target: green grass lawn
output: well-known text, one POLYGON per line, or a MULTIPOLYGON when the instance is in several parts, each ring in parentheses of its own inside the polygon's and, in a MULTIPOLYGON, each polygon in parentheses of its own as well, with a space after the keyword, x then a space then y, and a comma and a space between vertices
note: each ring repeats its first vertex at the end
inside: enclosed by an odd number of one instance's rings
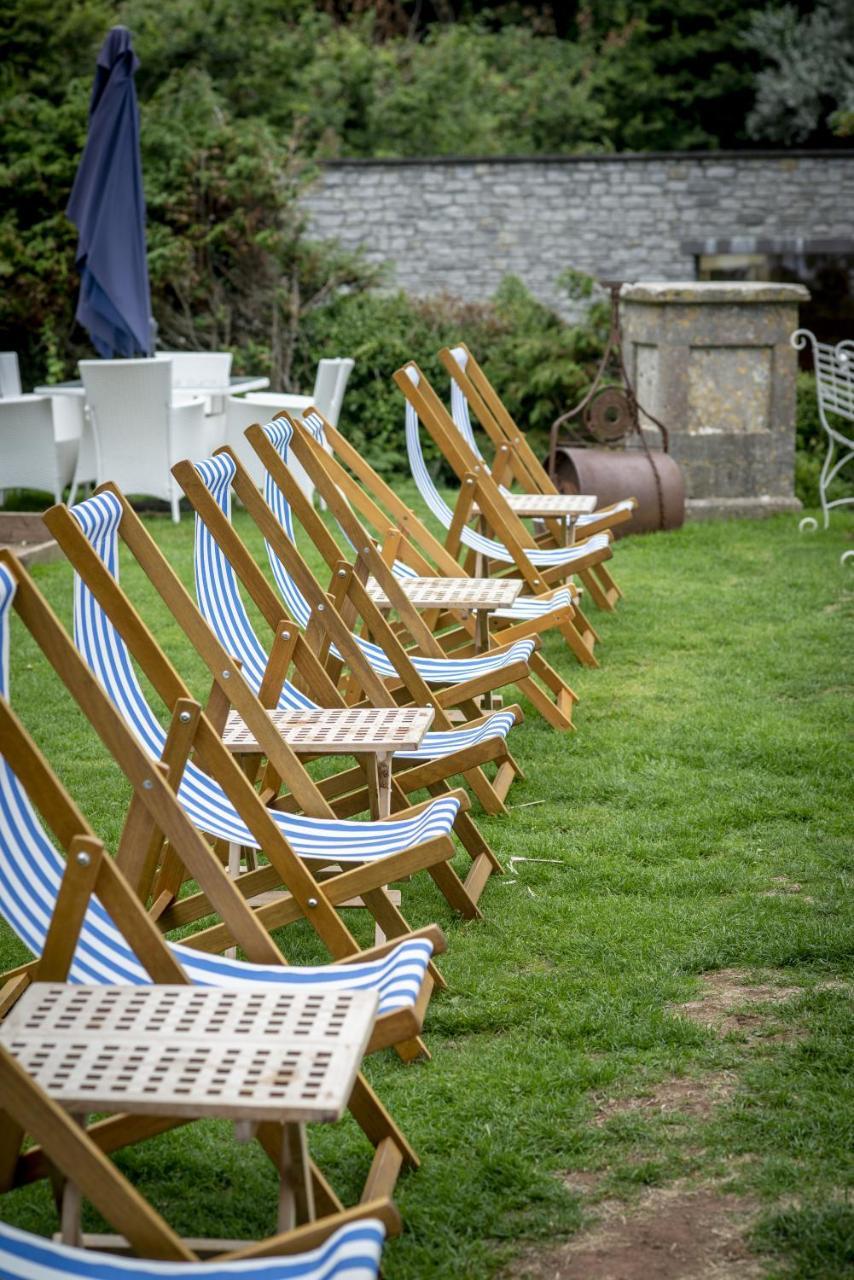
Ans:
MULTIPOLYGON (((646 1188, 688 1183, 739 1193, 756 1205, 751 1240, 769 1276, 842 1277, 854 1263, 854 1214, 846 1197, 852 1171, 850 913, 851 805, 852 571, 838 562, 854 531, 839 517, 829 533, 799 536, 794 516, 763 521, 697 525, 618 543, 612 568, 626 595, 615 614, 593 617, 602 637, 600 670, 580 670, 555 634, 545 638, 545 654, 580 694, 575 735, 558 735, 530 713, 511 741, 528 778, 512 788, 510 818, 481 820, 502 858, 526 858, 484 892, 482 923, 454 920, 429 880, 404 886, 404 912, 414 922, 436 919, 449 933, 449 951, 440 963, 450 985, 430 1006, 425 1030, 433 1060, 405 1068, 390 1054, 371 1059, 367 1073, 423 1158, 420 1170, 401 1179, 397 1196, 407 1230, 387 1248, 385 1270, 391 1280, 492 1276, 523 1247, 526 1256, 584 1228, 603 1199, 636 1199, 646 1188), (676 1015, 671 1006, 697 998, 702 973, 731 969, 790 994, 723 1032, 676 1015), (723 1080, 729 1085, 718 1105, 680 1111, 640 1105, 667 1081, 723 1080)), ((227 1125, 205 1124, 168 1135, 121 1157, 121 1163, 182 1231, 253 1236, 274 1229, 276 1179, 259 1149, 235 1146, 227 1125)), ((12 653, 13 701, 100 832, 115 844, 127 791, 17 626, 12 653)), ((314 1152, 344 1198, 356 1196, 370 1159, 362 1137, 347 1122, 314 1133, 314 1152)), ((44 1185, 5 1197, 1 1213, 11 1222, 45 1232, 55 1223, 49 1191, 44 1185)), ((190 580, 192 524, 150 523, 179 574, 190 580)), ((201 695, 208 683, 148 593, 146 615, 201 695)), ((68 621, 71 575, 62 563, 36 570, 40 585, 68 621)), ((294 959, 317 957, 310 939, 297 927, 286 935, 294 959)), ((0 960, 16 963, 23 951, 7 931, 0 936, 0 960)))

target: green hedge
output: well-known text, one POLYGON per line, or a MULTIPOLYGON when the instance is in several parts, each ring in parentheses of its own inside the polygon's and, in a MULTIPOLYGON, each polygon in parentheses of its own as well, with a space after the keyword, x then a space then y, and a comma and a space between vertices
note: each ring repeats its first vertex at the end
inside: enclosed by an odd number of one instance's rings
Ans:
MULTIPOLYGON (((310 387, 318 357, 349 355, 357 361, 346 392, 343 422, 348 437, 373 466, 386 474, 405 470, 404 401, 392 380, 392 372, 409 360, 415 360, 444 399, 448 399, 448 377, 436 356, 441 347, 465 340, 520 425, 533 433, 535 447, 543 447, 551 422, 583 396, 600 357, 607 328, 607 309, 600 303, 592 304, 582 325, 567 325, 555 312, 534 299, 517 278, 507 276, 492 301, 476 305, 445 295, 421 301, 401 293, 385 294, 367 292, 342 296, 310 314, 300 329, 294 383, 310 387)), ((574 292, 589 292, 589 282, 565 281, 574 292)))

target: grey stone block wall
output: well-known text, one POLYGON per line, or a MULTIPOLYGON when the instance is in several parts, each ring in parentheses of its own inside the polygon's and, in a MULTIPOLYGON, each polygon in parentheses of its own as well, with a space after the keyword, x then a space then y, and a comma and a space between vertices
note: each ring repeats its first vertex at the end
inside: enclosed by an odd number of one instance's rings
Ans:
POLYGON ((329 162, 305 200, 313 235, 364 248, 369 260, 392 264, 391 282, 419 296, 448 291, 471 301, 489 297, 507 273, 517 274, 535 295, 568 315, 569 305, 556 280, 567 266, 605 279, 684 280, 694 276, 694 259, 684 242, 712 238, 853 240, 854 153, 687 153, 524 159, 329 162))

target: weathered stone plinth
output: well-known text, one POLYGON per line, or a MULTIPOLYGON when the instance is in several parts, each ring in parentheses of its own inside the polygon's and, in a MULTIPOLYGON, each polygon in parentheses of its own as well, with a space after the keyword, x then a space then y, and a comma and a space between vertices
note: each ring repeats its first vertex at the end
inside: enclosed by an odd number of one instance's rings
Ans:
POLYGON ((796 356, 788 337, 798 325, 798 305, 810 297, 802 285, 753 282, 641 282, 624 286, 621 292, 625 360, 641 405, 662 421, 670 433, 670 451, 685 471, 688 517, 697 518, 721 516, 751 516, 800 509, 793 490, 795 430, 796 356))

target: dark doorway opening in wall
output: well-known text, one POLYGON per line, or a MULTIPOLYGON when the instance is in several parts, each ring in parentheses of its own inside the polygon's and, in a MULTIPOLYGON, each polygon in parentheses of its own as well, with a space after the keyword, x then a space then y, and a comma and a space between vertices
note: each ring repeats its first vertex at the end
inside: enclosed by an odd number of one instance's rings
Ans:
POLYGON ((800 324, 814 332, 820 341, 835 344, 841 340, 854 338, 854 239, 780 239, 737 237, 728 239, 716 238, 683 242, 681 250, 694 257, 696 279, 701 280, 745 280, 801 283, 809 289, 811 297, 800 309, 800 324))

